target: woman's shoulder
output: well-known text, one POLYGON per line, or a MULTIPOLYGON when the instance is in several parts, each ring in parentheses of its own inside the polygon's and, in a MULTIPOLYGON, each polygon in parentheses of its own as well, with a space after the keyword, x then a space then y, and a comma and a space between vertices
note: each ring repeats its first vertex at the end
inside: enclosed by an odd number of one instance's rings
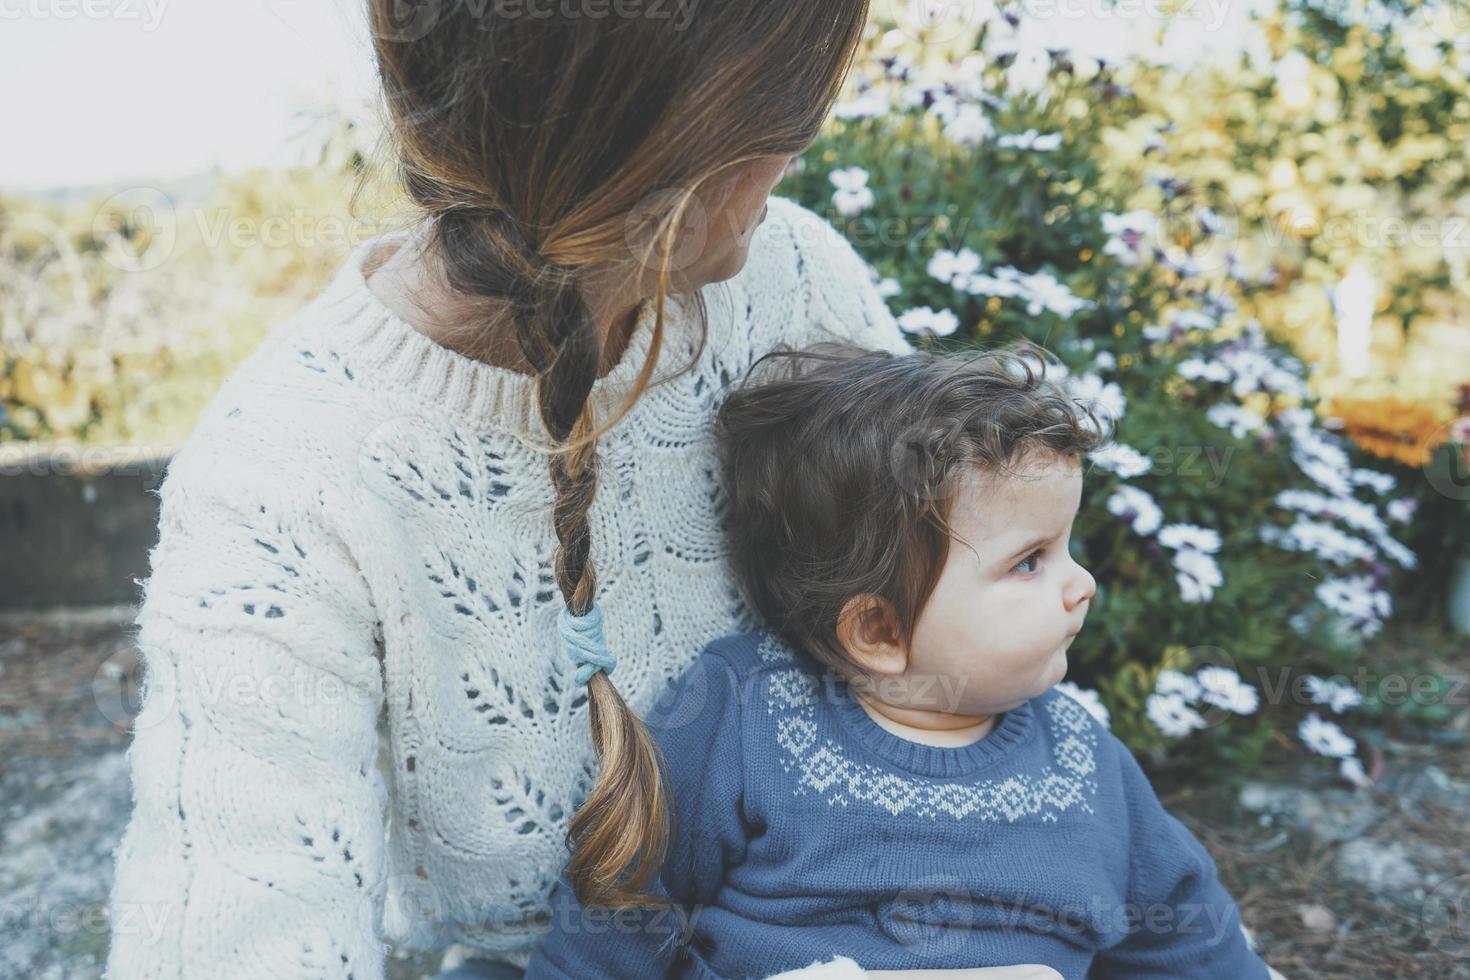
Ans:
POLYGON ((365 241, 317 295, 274 324, 253 351, 236 365, 203 407, 187 437, 174 450, 165 481, 175 488, 186 484, 192 495, 228 498, 268 493, 277 500, 299 494, 314 494, 321 485, 341 485, 342 469, 372 426, 381 425, 382 408, 389 404, 384 391, 373 397, 353 371, 353 364, 337 336, 350 329, 363 310, 353 305, 347 280, 365 241))
POLYGON ((857 254, 851 242, 827 217, 789 198, 773 195, 768 198, 768 215, 754 233, 747 269, 756 278, 776 278, 778 287, 790 288, 798 283, 806 283, 851 271, 855 259, 866 272, 866 265, 857 254))
POLYGON ((743 277, 751 299, 751 318, 759 323, 764 309, 780 333, 778 338, 798 347, 821 340, 841 340, 872 348, 907 354, 912 350, 879 291, 876 271, 850 239, 830 218, 793 200, 773 195, 769 199, 769 215, 756 231, 743 277))

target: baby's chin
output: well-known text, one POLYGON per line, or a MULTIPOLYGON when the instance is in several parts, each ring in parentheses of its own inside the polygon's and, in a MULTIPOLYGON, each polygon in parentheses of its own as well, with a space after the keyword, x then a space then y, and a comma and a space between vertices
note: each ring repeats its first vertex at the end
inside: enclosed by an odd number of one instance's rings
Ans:
POLYGON ((1051 669, 1047 675, 1047 689, 1064 679, 1068 669, 1069 663, 1067 655, 1067 646, 1064 644, 1058 647, 1051 661, 1051 669))

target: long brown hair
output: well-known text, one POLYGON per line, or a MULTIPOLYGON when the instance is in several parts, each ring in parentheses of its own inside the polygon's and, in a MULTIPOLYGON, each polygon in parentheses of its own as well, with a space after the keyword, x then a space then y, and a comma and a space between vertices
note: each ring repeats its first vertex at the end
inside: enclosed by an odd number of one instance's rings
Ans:
MULTIPOLYGON (((867 23, 868 0, 715 0, 691 5, 681 23, 667 4, 615 5, 598 16, 548 4, 428 0, 410 8, 398 0, 367 0, 399 179, 414 205, 430 219, 428 243, 455 294, 485 312, 467 318, 470 348, 488 350, 508 334, 534 374, 536 406, 552 441, 544 447, 555 492, 556 582, 571 614, 587 614, 597 586, 586 516, 598 487, 597 439, 621 419, 648 387, 661 348, 672 253, 698 189, 737 163, 800 152, 814 140, 838 95, 867 23), (601 358, 601 337, 583 296, 584 277, 609 267, 639 278, 656 269, 656 314, 649 355, 619 412, 600 421, 588 399, 601 358)), ((603 671, 588 681, 590 728, 601 766, 598 781, 569 824, 569 876, 580 902, 617 908, 659 903, 645 891, 666 855, 670 816, 658 747, 603 671)), ((696 292, 693 305, 700 328, 699 357, 707 338, 707 309, 696 292)))
POLYGON ((921 351, 900 355, 829 342, 765 355, 726 397, 714 423, 721 474, 727 492, 726 539, 736 584, 759 620, 789 646, 839 674, 849 676, 858 670, 837 639, 837 623, 849 598, 875 596, 896 643, 911 645, 919 614, 937 585, 954 533, 950 519, 958 489, 968 475, 1005 475, 1026 469, 1036 454, 1080 458, 1107 438, 1100 419, 1059 385, 1054 354, 1024 339, 1004 347, 944 354, 921 351))

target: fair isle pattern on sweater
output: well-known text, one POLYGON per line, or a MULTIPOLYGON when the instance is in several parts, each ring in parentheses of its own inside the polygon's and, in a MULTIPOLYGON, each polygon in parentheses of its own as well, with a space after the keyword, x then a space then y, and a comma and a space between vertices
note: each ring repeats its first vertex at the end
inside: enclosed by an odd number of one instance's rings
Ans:
MULTIPOLYGON (((114 930, 107 964, 111 980, 188 977, 381 979, 385 941, 409 948, 459 942, 490 958, 523 965, 547 932, 549 895, 566 862, 568 821, 596 777, 585 694, 558 639, 551 487, 545 458, 525 441, 545 441, 529 377, 454 353, 396 317, 365 284, 368 254, 401 232, 360 243, 319 297, 277 325, 223 385, 171 461, 162 487, 159 535, 136 621, 147 681, 129 755, 135 808, 117 853, 113 922, 134 921, 128 910, 154 909, 158 932, 114 930)), ((588 520, 608 643, 620 658, 615 683, 629 705, 642 714, 709 641, 749 625, 723 553, 721 493, 709 425, 727 390, 762 353, 836 338, 904 354, 912 351, 876 289, 869 266, 823 217, 775 196, 739 274, 702 290, 709 314, 707 343, 695 358, 698 335, 686 304, 671 296, 654 385, 598 444, 601 475, 588 520)), ((588 395, 601 422, 622 405, 651 348, 654 303, 642 310, 623 358, 588 395)))
POLYGON ((1043 823, 1056 822, 1059 814, 1077 806, 1089 814, 1097 791, 1095 754, 1097 734, 1084 709, 1071 698, 1059 697, 1045 703, 1055 745, 1054 766, 1035 774, 1017 773, 1002 779, 966 783, 915 779, 849 758, 845 748, 829 739, 817 744, 815 679, 797 665, 795 654, 773 634, 767 633, 757 650, 762 661, 780 667, 771 674, 767 712, 777 717, 777 741, 787 755, 781 761, 784 770, 795 778, 795 791, 821 793, 829 805, 844 806, 856 801, 877 806, 894 817, 907 813, 934 820, 944 816, 1012 823, 1031 816, 1043 823))
POLYGON ((555 925, 526 980, 767 979, 773 971, 841 952, 869 970, 964 969, 983 964, 1046 964, 1068 980, 1267 980, 1268 971, 1239 928, 1240 915, 1208 850, 1160 803, 1146 774, 1125 744, 1064 693, 1050 689, 1010 709, 984 738, 963 747, 933 747, 893 734, 866 713, 851 685, 780 636, 763 629, 715 641, 646 717, 668 767, 675 832, 657 884, 683 913, 656 908, 609 925, 609 909, 583 909, 564 878, 553 899, 555 925), (877 770, 851 765, 810 778, 802 767, 827 738, 858 760, 910 780, 886 784, 877 770), (1072 805, 1042 798, 1045 775, 1069 776, 1068 759, 1094 781, 1072 805), (798 757, 781 744, 779 722, 800 715, 811 707, 816 733, 798 757), (978 799, 926 796, 924 783, 989 786, 978 799), (1031 794, 996 800, 1010 776, 1032 777, 1031 794), (1068 742, 1084 729, 1097 735, 1084 755, 1068 742), (809 682, 770 683, 793 666, 805 671, 809 682))

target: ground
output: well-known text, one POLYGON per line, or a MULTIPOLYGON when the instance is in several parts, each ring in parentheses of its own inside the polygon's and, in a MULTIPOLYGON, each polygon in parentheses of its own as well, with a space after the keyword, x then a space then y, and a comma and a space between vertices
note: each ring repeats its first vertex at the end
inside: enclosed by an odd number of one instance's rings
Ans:
MULTIPOLYGON (((1461 692, 1451 716, 1431 727, 1390 721, 1354 732, 1370 739, 1380 757, 1378 785, 1359 791, 1341 781, 1323 760, 1283 750, 1283 760, 1230 784, 1199 786, 1166 771, 1154 779, 1164 801, 1209 848, 1264 956, 1290 980, 1397 978, 1470 979, 1470 764, 1470 692, 1461 692)), ((125 756, 128 720, 136 707, 136 653, 130 638, 132 609, 113 607, 83 611, 0 615, 0 889, 0 978, 65 980, 100 977, 109 929, 105 911, 115 849, 131 806, 125 756)), ((1415 631, 1389 634, 1373 655, 1403 671, 1416 664, 1463 676, 1470 670, 1470 650, 1458 642, 1415 631)), ((394 958, 389 977, 406 980, 433 972, 434 956, 394 958)))

